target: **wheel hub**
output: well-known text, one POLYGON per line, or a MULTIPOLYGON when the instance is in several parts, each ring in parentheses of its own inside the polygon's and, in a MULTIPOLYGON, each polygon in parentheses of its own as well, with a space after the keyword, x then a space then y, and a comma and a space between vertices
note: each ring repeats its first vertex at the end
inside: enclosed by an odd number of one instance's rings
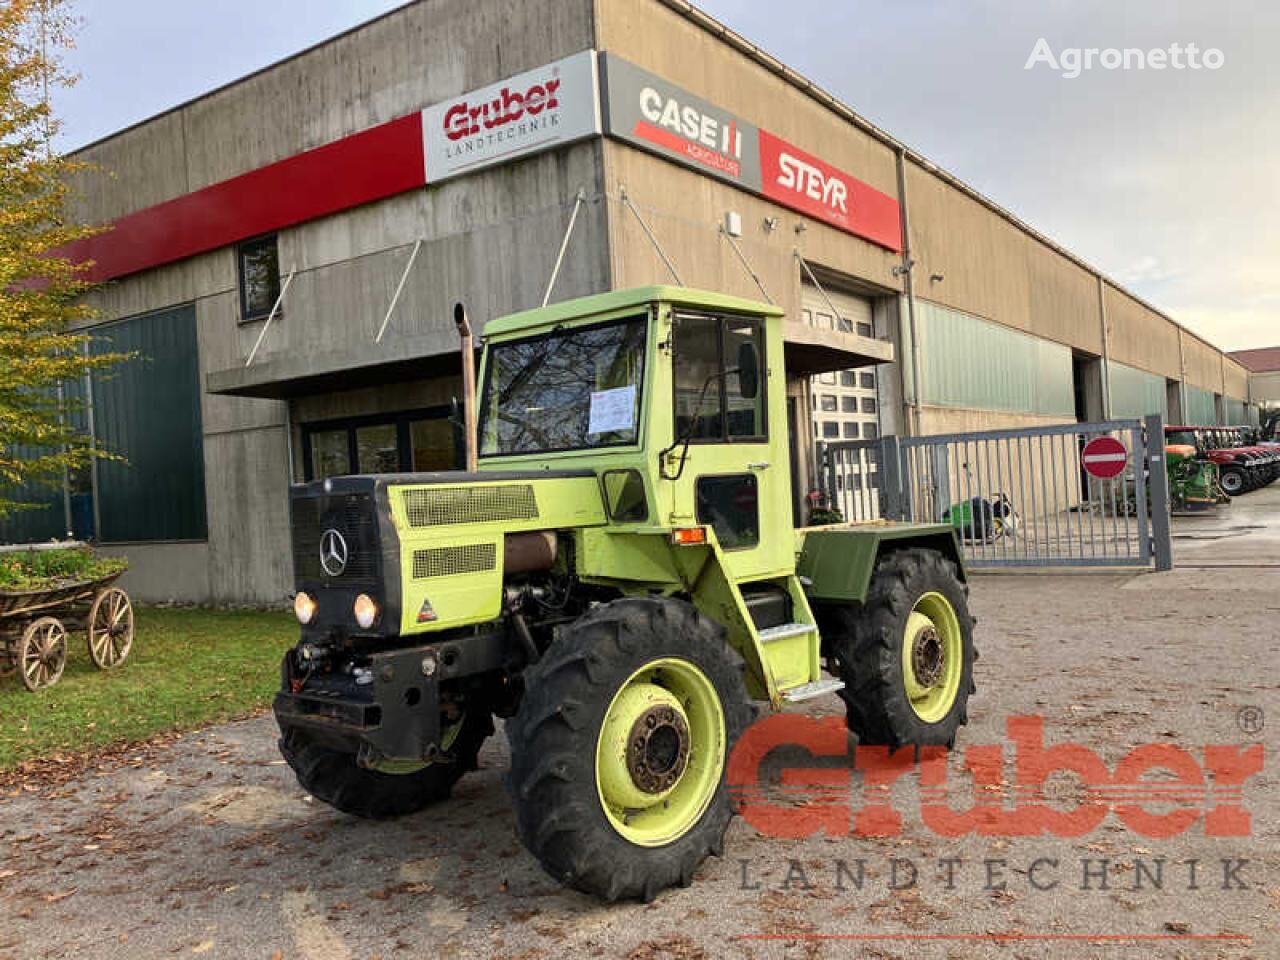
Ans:
POLYGON ((680 779, 688 762, 690 743, 690 733, 686 719, 669 704, 661 703, 648 708, 637 718, 630 731, 626 759, 627 771, 636 787, 647 794, 659 794, 669 789, 680 779))
POLYGON ((942 679, 946 665, 945 649, 937 630, 932 624, 919 630, 913 640, 911 654, 912 670, 918 683, 924 687, 935 687, 942 679))

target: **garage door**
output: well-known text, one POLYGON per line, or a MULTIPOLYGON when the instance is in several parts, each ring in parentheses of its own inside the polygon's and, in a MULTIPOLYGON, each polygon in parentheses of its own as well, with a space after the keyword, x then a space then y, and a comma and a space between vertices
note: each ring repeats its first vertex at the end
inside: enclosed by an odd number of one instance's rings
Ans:
MULTIPOLYGON (((866 367, 817 375, 811 379, 814 439, 828 443, 877 438, 881 432, 876 366, 866 367)), ((828 289, 821 292, 808 283, 802 287, 801 311, 803 321, 818 327, 869 337, 874 335, 871 299, 828 289)), ((863 517, 878 513, 878 494, 879 478, 877 465, 864 458, 841 458, 847 465, 844 473, 835 477, 838 499, 845 490, 864 502, 857 513, 863 517)))

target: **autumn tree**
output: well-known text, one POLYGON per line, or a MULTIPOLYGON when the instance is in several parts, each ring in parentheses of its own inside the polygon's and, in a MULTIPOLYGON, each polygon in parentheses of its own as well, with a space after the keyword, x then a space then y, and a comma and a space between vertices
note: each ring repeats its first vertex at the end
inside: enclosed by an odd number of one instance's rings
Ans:
POLYGON ((73 263, 57 252, 66 245, 96 231, 68 216, 72 179, 83 167, 52 149, 59 123, 50 108, 50 90, 71 85, 73 77, 65 70, 61 55, 72 45, 75 22, 67 0, 0 0, 0 517, 21 506, 14 493, 23 487, 59 485, 66 470, 80 469, 98 454, 85 434, 72 428, 71 404, 63 385, 82 382, 87 374, 121 360, 117 354, 90 355, 90 337, 75 331, 94 315, 82 297, 90 287, 84 278, 86 265, 73 263))

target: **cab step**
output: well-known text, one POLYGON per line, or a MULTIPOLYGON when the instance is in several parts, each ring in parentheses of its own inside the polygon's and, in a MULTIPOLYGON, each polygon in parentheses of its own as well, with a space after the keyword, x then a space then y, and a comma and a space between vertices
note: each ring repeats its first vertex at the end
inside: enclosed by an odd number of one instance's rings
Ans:
POLYGON ((782 696, 784 700, 790 703, 798 703, 813 699, 823 695, 841 690, 845 687, 845 683, 841 680, 834 678, 825 678, 812 682, 783 691, 782 696))
POLYGON ((813 624, 797 623, 785 623, 758 631, 758 635, 761 644, 766 644, 812 633, 816 628, 813 624))

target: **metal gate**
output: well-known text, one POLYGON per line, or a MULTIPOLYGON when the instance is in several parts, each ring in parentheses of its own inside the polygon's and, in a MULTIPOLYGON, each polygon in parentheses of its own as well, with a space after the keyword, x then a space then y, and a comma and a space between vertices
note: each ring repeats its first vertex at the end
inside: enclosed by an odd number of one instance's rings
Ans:
POLYGON ((849 521, 893 520, 952 523, 960 535, 968 564, 975 567, 1113 566, 1171 568, 1168 484, 1165 468, 1162 416, 1154 415, 1141 419, 905 438, 889 436, 874 440, 819 444, 817 456, 828 504, 849 521), (1085 470, 1080 453, 1090 441, 1106 435, 1120 441, 1128 452, 1124 470, 1112 479, 1100 479, 1085 470))

